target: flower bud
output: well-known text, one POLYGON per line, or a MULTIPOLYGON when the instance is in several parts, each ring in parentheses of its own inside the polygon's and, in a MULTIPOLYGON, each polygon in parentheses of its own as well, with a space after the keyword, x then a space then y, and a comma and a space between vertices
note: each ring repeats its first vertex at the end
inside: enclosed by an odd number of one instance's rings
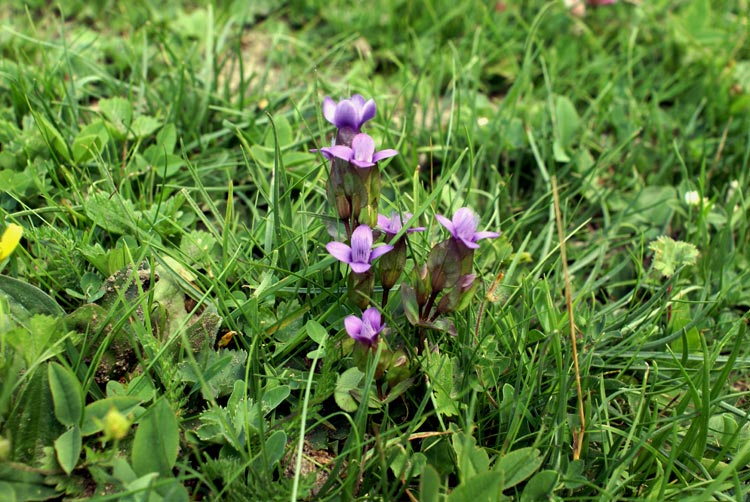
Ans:
POLYGON ((104 442, 112 439, 116 440, 120 440, 126 437, 132 424, 131 420, 114 407, 112 407, 104 417, 103 424, 104 442))

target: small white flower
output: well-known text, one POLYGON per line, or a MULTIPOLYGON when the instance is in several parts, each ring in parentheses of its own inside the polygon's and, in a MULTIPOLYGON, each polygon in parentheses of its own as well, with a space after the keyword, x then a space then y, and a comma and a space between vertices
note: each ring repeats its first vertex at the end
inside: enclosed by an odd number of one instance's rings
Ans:
POLYGON ((686 204, 690 206, 697 206, 701 205, 701 197, 697 191, 689 191, 684 194, 684 199, 686 204))
POLYGON ((486 117, 479 117, 477 120, 477 122, 478 126, 482 127, 486 126, 489 122, 489 119, 486 117))

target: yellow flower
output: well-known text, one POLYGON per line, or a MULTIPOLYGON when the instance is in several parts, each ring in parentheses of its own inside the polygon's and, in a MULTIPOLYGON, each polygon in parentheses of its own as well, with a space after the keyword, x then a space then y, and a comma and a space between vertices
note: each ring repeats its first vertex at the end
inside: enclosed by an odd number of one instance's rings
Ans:
POLYGON ((1 261, 8 257, 12 253, 19 243, 24 229, 20 226, 12 223, 9 224, 0 238, 0 261, 1 261))

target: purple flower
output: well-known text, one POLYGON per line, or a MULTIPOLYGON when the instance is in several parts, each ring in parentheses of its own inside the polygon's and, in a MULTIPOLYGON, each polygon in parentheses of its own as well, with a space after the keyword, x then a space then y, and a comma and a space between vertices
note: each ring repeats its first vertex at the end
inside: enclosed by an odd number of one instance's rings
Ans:
POLYGON ((327 96, 323 100, 323 114, 326 120, 340 129, 349 129, 359 132, 363 124, 374 117, 376 114, 376 107, 375 103, 372 99, 365 101, 364 97, 358 94, 354 94, 350 99, 343 99, 337 103, 327 96))
POLYGON ((350 265, 353 272, 360 274, 369 270, 371 266, 371 262, 379 257, 392 250, 394 246, 386 245, 382 245, 372 249, 373 239, 372 231, 368 225, 360 225, 352 232, 351 239, 351 247, 341 242, 330 242, 325 247, 332 256, 341 261, 350 265))
POLYGON ((499 236, 499 233, 488 231, 477 232, 476 229, 480 218, 468 208, 464 207, 459 209, 455 212, 452 221, 441 215, 436 215, 436 219, 450 232, 453 238, 463 243, 466 247, 474 249, 479 248, 477 241, 486 238, 495 238, 499 236))
MULTIPOLYGON (((408 221, 413 217, 412 213, 406 212, 402 216, 395 212, 392 212, 390 218, 387 217, 381 214, 378 215, 378 228, 384 232, 389 240, 392 238, 402 230, 404 221, 408 221)), ((425 227, 411 227, 407 229, 407 233, 420 232, 425 230, 425 227)))
POLYGON ((372 307, 365 309, 360 319, 354 315, 347 316, 344 320, 345 328, 349 336, 358 342, 370 347, 377 343, 378 336, 384 327, 384 324, 381 323, 381 314, 376 308, 372 307))
POLYGON ((341 145, 337 145, 321 148, 320 152, 328 159, 338 158, 351 163, 360 168, 366 168, 374 166, 380 160, 394 156, 398 154, 397 150, 387 149, 375 152, 375 144, 373 139, 368 135, 364 133, 358 133, 352 140, 352 147, 341 145))

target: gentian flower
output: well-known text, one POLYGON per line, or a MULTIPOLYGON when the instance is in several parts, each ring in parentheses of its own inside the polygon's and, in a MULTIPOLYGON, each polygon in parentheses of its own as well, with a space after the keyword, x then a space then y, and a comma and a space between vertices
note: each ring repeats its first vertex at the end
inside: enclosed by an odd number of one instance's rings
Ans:
MULTIPOLYGON (((395 212, 392 212, 390 218, 387 217, 381 214, 378 215, 378 228, 384 232, 389 240, 391 239, 402 230, 404 221, 408 221, 413 217, 412 213, 406 212, 402 216, 395 212)), ((407 229, 407 233, 420 232, 425 230, 425 227, 411 227, 407 229)))
POLYGON ((19 244, 23 231, 23 227, 12 223, 8 225, 0 238, 0 262, 10 255, 19 244))
POLYGON ((351 239, 351 247, 341 242, 331 242, 326 245, 328 252, 338 260, 348 264, 355 273, 360 274, 369 270, 371 266, 371 262, 379 257, 392 250, 394 246, 386 245, 382 245, 372 249, 373 239, 372 231, 368 225, 360 225, 352 232, 351 239))
POLYGON ((475 249, 480 248, 476 241, 486 238, 494 238, 499 237, 499 233, 488 231, 477 232, 476 229, 480 218, 468 208, 463 207, 455 212, 452 221, 441 215, 436 215, 436 219, 451 233, 452 237, 468 248, 475 249))
POLYGON ((358 134, 361 130, 362 125, 376 115, 376 105, 373 99, 365 101, 364 97, 356 93, 349 99, 342 100, 337 103, 327 96, 323 100, 323 114, 327 121, 334 125, 339 129, 349 129, 358 134))
POLYGON ((359 133, 354 136, 352 140, 352 146, 338 145, 321 148, 320 152, 328 159, 338 158, 350 163, 360 168, 366 168, 374 166, 380 160, 394 156, 399 153, 393 149, 387 149, 376 152, 374 140, 368 135, 364 133, 359 133))
POLYGON ((361 319, 354 315, 347 316, 344 320, 345 328, 349 336, 358 342, 369 347, 376 345, 379 333, 383 330, 384 326, 381 322, 381 314, 376 308, 371 307, 364 310, 361 319))

